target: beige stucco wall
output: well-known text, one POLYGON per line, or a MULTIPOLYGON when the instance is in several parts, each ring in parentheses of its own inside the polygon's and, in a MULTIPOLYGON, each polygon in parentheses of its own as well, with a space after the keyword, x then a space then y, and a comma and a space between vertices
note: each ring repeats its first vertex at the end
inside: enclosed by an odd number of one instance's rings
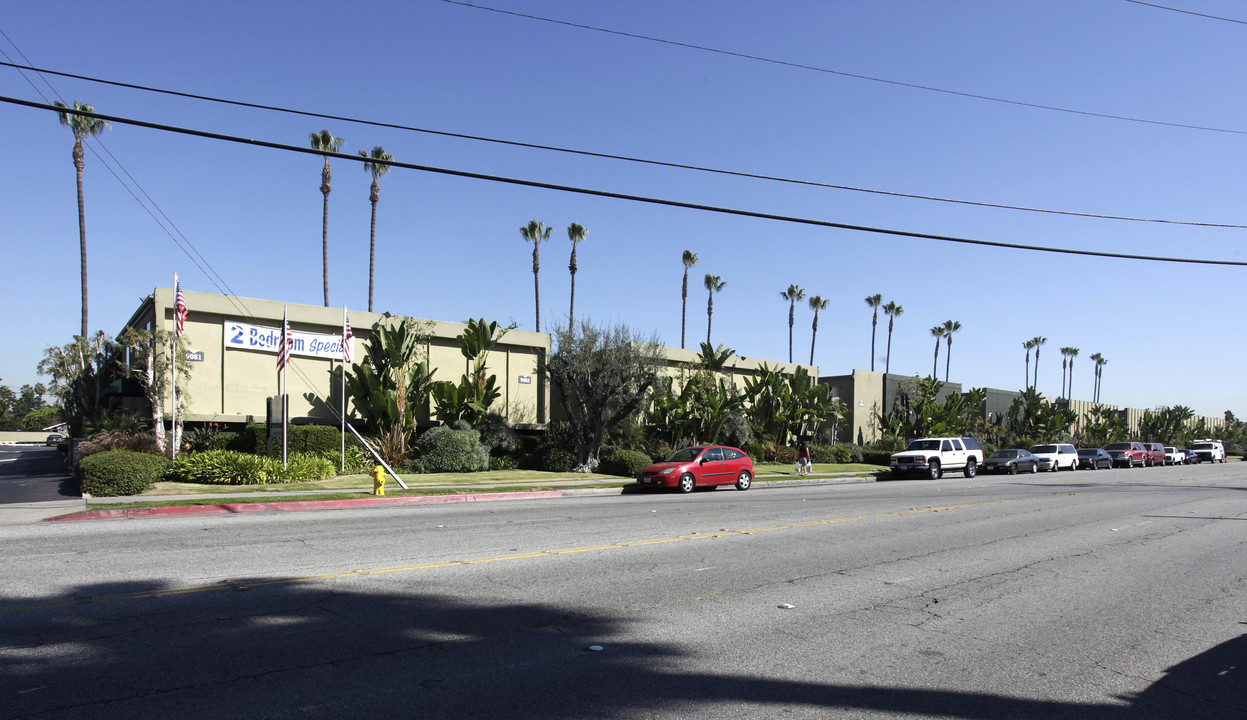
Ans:
MULTIPOLYGON (((261 422, 265 419, 267 398, 281 392, 275 351, 226 347, 226 323, 238 323, 280 329, 284 311, 293 330, 341 337, 343 308, 328 308, 183 290, 189 314, 183 336, 188 352, 202 353, 203 360, 192 362, 187 391, 190 396, 187 421, 261 422)), ((490 409, 504 415, 511 423, 523 426, 542 426, 548 422, 549 390, 541 371, 549 350, 549 334, 509 330, 489 356, 486 368, 497 376, 501 396, 490 409)), ((335 422, 341 403, 341 384, 333 381, 328 371, 341 363, 339 359, 294 355, 286 372, 286 391, 290 397, 290 415, 295 422, 335 422)), ((460 323, 420 320, 432 332, 426 348, 435 380, 457 382, 468 369, 468 360, 461 354, 457 338, 467 326, 460 323)), ((158 318, 160 327, 171 332, 174 328, 173 289, 157 287, 126 325, 147 329, 158 318)), ((357 363, 375 324, 400 322, 402 318, 352 309, 353 359, 357 363)), ((419 414, 421 422, 433 422, 428 402, 419 414)), ((347 417, 357 417, 353 406, 348 404, 347 417)), ((165 402, 166 414, 171 408, 171 397, 165 402)))

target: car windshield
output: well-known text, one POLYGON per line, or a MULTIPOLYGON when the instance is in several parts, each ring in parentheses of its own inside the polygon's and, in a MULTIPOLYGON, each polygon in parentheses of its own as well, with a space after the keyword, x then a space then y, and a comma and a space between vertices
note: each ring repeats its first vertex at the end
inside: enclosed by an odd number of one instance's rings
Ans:
POLYGON ((907 451, 921 451, 940 450, 940 440, 915 440, 910 442, 907 448, 907 451))
POLYGON ((1196 443, 1191 446, 1191 449, 1196 450, 1210 450, 1214 448, 1213 444, 1209 443, 1196 443))
POLYGON ((687 448, 677 451, 667 458, 666 462, 689 462, 695 460, 703 448, 687 448))
POLYGON ((1118 443, 1113 443, 1106 446, 1106 450, 1131 450, 1131 443, 1126 443, 1120 442, 1118 443))
POLYGON ((1018 450, 999 450, 995 452, 991 457, 996 458, 1014 458, 1018 457, 1018 450))
POLYGON ((1053 453, 1058 452, 1057 445, 1040 445, 1032 448, 1031 451, 1033 453, 1053 453))

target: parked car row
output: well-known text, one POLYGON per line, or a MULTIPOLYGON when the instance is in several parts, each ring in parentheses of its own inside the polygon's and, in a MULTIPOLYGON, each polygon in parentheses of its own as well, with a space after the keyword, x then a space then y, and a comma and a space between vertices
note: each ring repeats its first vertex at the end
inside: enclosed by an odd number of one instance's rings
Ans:
MULTIPOLYGON (((944 468, 961 469, 966 478, 973 478, 978 471, 1011 474, 1067 470, 1183 464, 1197 464, 1204 461, 1225 462, 1224 446, 1217 440, 1203 440, 1193 443, 1190 450, 1161 444, 1130 441, 1111 443, 1104 448, 1076 448, 1067 442, 1037 445, 1029 449, 1020 448, 1000 449, 985 458, 978 444, 973 438, 920 438, 910 441, 906 451, 892 455, 890 465, 894 477, 900 477, 909 472, 921 472, 931 479, 941 478, 944 468)), ((753 460, 743 451, 734 447, 711 445, 683 448, 662 461, 648 466, 636 477, 640 486, 674 488, 689 494, 700 486, 734 485, 739 490, 750 489, 754 475, 753 460)))

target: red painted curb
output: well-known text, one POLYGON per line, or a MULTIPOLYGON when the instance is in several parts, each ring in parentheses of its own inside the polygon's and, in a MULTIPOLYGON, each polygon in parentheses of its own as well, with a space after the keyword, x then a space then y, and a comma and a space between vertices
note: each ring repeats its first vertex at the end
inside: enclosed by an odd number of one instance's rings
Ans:
POLYGON ((374 507, 514 500, 561 497, 563 493, 558 490, 497 493, 476 493, 472 494, 388 497, 378 496, 354 499, 344 499, 320 501, 307 501, 238 503, 142 508, 89 510, 46 518, 45 522, 197 516, 269 512, 290 512, 374 507))

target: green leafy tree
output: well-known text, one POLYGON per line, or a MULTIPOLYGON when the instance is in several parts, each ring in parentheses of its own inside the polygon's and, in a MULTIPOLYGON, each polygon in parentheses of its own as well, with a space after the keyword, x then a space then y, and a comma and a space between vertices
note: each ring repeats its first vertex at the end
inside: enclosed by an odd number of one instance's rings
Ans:
POLYGON ((539 260, 539 247, 542 242, 548 241, 553 228, 547 228, 544 223, 533 219, 525 226, 520 226, 520 231, 525 241, 533 243, 533 260, 532 269, 534 276, 535 315, 535 331, 540 332, 539 272, 540 265, 539 260))
POLYGON ((364 170, 372 175, 372 182, 370 188, 371 217, 370 230, 368 311, 373 312, 373 306, 375 271, 375 234, 377 205, 379 200, 379 178, 388 174, 393 157, 379 145, 373 148, 369 154, 359 150, 359 156, 368 159, 363 163, 364 170))
MULTIPOLYGON (((89 333, 88 326, 88 279, 83 182, 83 171, 85 164, 84 151, 82 141, 84 137, 94 137, 111 127, 107 121, 73 112, 63 103, 55 100, 54 105, 60 109, 58 115, 60 123, 70 129, 74 136, 74 143, 72 155, 76 172, 81 268, 81 326, 80 337, 86 339, 89 333)), ((87 113, 94 113, 95 109, 91 105, 75 101, 72 110, 87 113)))
POLYGON ((794 284, 789 286, 787 290, 780 293, 782 299, 787 300, 790 304, 790 309, 788 319, 789 334, 788 343, 788 362, 792 364, 792 343, 793 329, 795 318, 795 306, 796 302, 805 299, 805 291, 801 288, 794 284))
POLYGON ((715 294, 721 292, 727 285, 726 281, 722 281, 720 276, 708 274, 706 274, 704 280, 704 285, 708 291, 708 302, 707 311, 708 315, 707 336, 706 344, 711 343, 711 331, 713 311, 713 298, 715 294))
POLYGON ((24 415, 22 419, 22 429, 26 431, 40 431, 55 425, 60 419, 60 414, 58 409, 54 407, 42 407, 35 409, 24 415))
POLYGON ((903 314, 905 308, 891 300, 883 307, 885 314, 889 317, 888 328, 887 351, 885 362, 885 375, 890 373, 890 347, 894 324, 895 319, 903 314))
POLYGON ((331 172, 329 162, 329 153, 338 153, 345 139, 333 136, 326 128, 319 132, 309 133, 310 147, 324 154, 324 165, 322 171, 322 180, 320 188, 323 195, 322 233, 323 278, 324 306, 329 307, 328 270, 328 250, 327 237, 329 198, 331 190, 331 172))
POLYGON ((481 319, 469 319, 464 332, 458 336, 461 352, 470 364, 470 374, 463 375, 458 384, 448 381, 436 383, 432 389, 438 419, 448 425, 462 419, 475 426, 482 420, 492 404, 501 394, 496 382, 496 376, 487 374, 487 361, 489 353, 507 332, 505 328, 499 329, 498 324, 481 319))
MULTIPOLYGON (((411 439, 416 427, 415 411, 426 403, 434 385, 433 372, 429 370, 423 346, 428 336, 428 330, 409 318, 395 324, 379 324, 374 326, 372 334, 364 344, 361 360, 346 371, 346 383, 352 402, 368 424, 368 428, 379 440, 378 451, 391 467, 406 459, 411 439)), ((341 378, 341 367, 330 371, 335 380, 341 378)))
POLYGON ((1087 447, 1102 447, 1109 443, 1127 439, 1128 429, 1126 422, 1117 411, 1107 406, 1096 404, 1090 410, 1080 432, 1080 446, 1087 447))
POLYGON ((818 327, 818 318, 819 312, 826 309, 830 300, 825 300, 820 296, 814 296, 809 299, 809 306, 813 312, 812 333, 810 357, 809 364, 814 365, 814 351, 818 327))
POLYGON ((51 377, 48 392, 54 396, 72 435, 81 436, 88 425, 102 414, 104 390, 117 378, 115 361, 119 347, 101 330, 89 338, 76 335, 74 341, 63 346, 47 348, 37 367, 39 374, 51 377))
MULTIPOLYGON (((150 330, 130 327, 126 329, 119 338, 120 349, 128 350, 129 362, 118 358, 116 370, 121 376, 136 381, 143 390, 150 414, 153 435, 157 448, 161 454, 169 453, 169 444, 166 439, 163 399, 169 394, 172 383, 172 368, 170 364, 170 350, 175 340, 174 333, 161 329, 150 330)), ((192 373, 192 363, 185 358, 185 346, 182 338, 176 338, 177 347, 174 356, 177 363, 178 390, 172 425, 172 447, 180 447, 185 411, 189 399, 186 387, 192 373)))
POLYGON ((569 326, 574 323, 575 276, 578 268, 577 263, 577 248, 579 243, 587 239, 588 231, 582 226, 576 223, 571 223, 567 229, 568 237, 572 244, 572 249, 568 268, 571 276, 571 284, 569 314, 569 326))
POLYGON ((24 416, 33 411, 48 406, 43 397, 47 392, 47 388, 41 383, 35 383, 34 385, 26 384, 21 387, 17 396, 12 403, 11 410, 15 415, 24 416))
POLYGON ((685 349, 686 309, 688 290, 688 275, 689 269, 697 264, 698 260, 698 255, 688 250, 684 250, 682 260, 684 267, 682 290, 681 336, 681 349, 685 349))
POLYGON ((872 326, 871 349, 871 363, 870 368, 872 372, 875 370, 875 343, 879 309, 882 304, 882 297, 881 293, 865 297, 865 302, 872 310, 872 326))
POLYGON ((587 319, 566 330, 560 329, 555 336, 555 346, 547 365, 547 372, 567 416, 573 442, 576 448, 576 471, 592 472, 599 466, 602 443, 611 429, 637 411, 653 385, 664 360, 656 335, 642 337, 622 324, 606 327, 593 326, 587 319))

